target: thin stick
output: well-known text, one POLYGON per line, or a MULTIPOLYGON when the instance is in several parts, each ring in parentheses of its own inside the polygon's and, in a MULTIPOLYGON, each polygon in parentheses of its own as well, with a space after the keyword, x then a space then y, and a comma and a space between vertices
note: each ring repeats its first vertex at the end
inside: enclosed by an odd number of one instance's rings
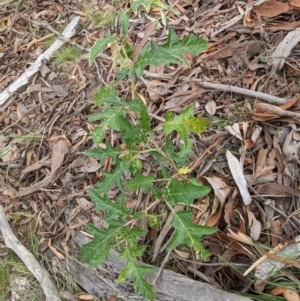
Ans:
MULTIPOLYGON (((196 81, 201 87, 208 89, 214 89, 229 92, 235 93, 243 95, 260 100, 264 100, 269 103, 274 104, 281 105, 287 103, 289 100, 285 98, 281 98, 264 93, 241 88, 228 85, 218 84, 204 81, 195 79, 192 81, 196 81)), ((186 78, 190 81, 193 79, 190 78, 186 78)))
POLYGON ((158 271, 155 276, 154 280, 153 280, 152 284, 154 287, 158 279, 163 271, 163 268, 164 270, 166 264, 169 259, 171 253, 171 249, 166 255, 158 271))
POLYGON ((9 87, 3 91, 0 95, 0 112, 4 110, 12 101, 11 96, 21 88, 27 85, 33 76, 37 73, 44 63, 48 61, 56 51, 64 45, 66 41, 70 39, 75 33, 81 21, 80 17, 75 17, 66 27, 62 34, 63 39, 58 38, 51 47, 47 49, 44 53, 40 55, 37 59, 16 81, 9 85, 9 87))
POLYGON ((0 6, 2 6, 15 2, 17 2, 17 0, 11 0, 4 2, 0 2, 0 6))
POLYGON ((4 209, 0 204, 0 230, 4 239, 6 247, 7 247, 15 252, 17 256, 21 259, 31 273, 33 274, 40 284, 43 290, 46 297, 46 301, 61 301, 59 293, 46 270, 42 267, 33 255, 33 254, 29 252, 25 246, 20 242, 14 234, 10 227, 5 215, 4 209))

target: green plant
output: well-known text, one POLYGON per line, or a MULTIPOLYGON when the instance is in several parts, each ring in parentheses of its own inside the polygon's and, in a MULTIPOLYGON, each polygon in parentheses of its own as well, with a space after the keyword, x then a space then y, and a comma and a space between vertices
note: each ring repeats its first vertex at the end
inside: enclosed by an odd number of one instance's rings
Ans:
MULTIPOLYGON (((145 248, 140 242, 140 238, 145 235, 148 231, 139 227, 139 219, 147 218, 149 226, 157 227, 166 221, 157 214, 153 214, 154 209, 161 201, 165 204, 173 218, 171 222, 173 232, 166 249, 172 250, 181 244, 185 244, 196 252, 196 256, 206 260, 210 255, 201 242, 201 236, 215 233, 218 229, 210 227, 197 225, 192 222, 192 210, 176 211, 175 207, 179 202, 189 207, 195 199, 209 194, 210 189, 194 178, 189 177, 188 159, 193 152, 193 142, 189 137, 189 133, 202 133, 206 128, 206 121, 201 117, 194 117, 194 105, 189 105, 178 115, 167 112, 164 123, 153 129, 145 104, 135 98, 133 92, 131 102, 119 96, 112 81, 108 87, 101 86, 95 96, 95 107, 100 107, 101 111, 90 117, 90 121, 101 121, 93 130, 93 141, 96 148, 85 151, 88 155, 97 159, 103 164, 105 160, 110 160, 113 167, 112 171, 102 170, 103 179, 97 184, 95 189, 88 191, 89 195, 96 205, 95 210, 102 210, 106 212, 105 219, 108 225, 107 230, 102 230, 92 225, 88 225, 88 229, 94 237, 93 241, 83 246, 82 255, 83 260, 93 266, 100 264, 109 257, 112 249, 119 251, 121 257, 126 259, 126 263, 117 281, 122 282, 128 278, 132 279, 138 293, 151 300, 155 299, 152 285, 143 277, 147 274, 154 272, 156 268, 139 263, 137 259, 143 255, 145 248), (125 191, 140 191, 145 194, 151 195, 151 201, 146 208, 134 210, 126 208, 125 191), (120 133, 120 138, 117 143, 111 144, 109 134, 112 130, 120 133), (114 187, 118 188, 119 194, 115 201, 109 198, 109 190, 114 187), (174 145, 172 139, 175 132, 180 136, 181 142, 178 147, 174 145), (146 164, 151 164, 155 172, 147 171, 146 164), (156 134, 162 130, 165 138, 162 142, 160 136, 156 134), (99 147, 105 139, 105 147, 99 147)), ((186 53, 197 55, 208 47, 208 43, 193 35, 189 35, 179 40, 174 31, 170 29, 167 42, 161 45, 155 42, 146 45, 137 58, 132 60, 124 42, 124 37, 118 38, 107 35, 104 39, 97 41, 90 51, 90 66, 100 52, 108 46, 117 45, 123 49, 123 57, 131 64, 122 68, 134 83, 134 75, 141 76, 145 67, 149 65, 170 64, 182 62, 189 64, 184 55, 186 53)), ((126 22, 122 22, 124 27, 121 32, 126 33, 126 22)))
POLYGON ((106 8, 101 7, 96 7, 87 2, 83 4, 84 10, 85 15, 87 20, 98 26, 108 26, 114 24, 117 14, 117 12, 114 7, 108 5, 106 8))

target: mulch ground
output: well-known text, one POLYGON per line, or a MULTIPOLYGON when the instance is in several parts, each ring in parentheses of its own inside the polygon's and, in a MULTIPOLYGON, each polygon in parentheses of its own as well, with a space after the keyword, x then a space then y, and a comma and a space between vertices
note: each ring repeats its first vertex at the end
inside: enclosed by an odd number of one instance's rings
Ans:
MULTIPOLYGON (((195 203, 195 213, 200 223, 219 227, 219 233, 204 239, 204 244, 213 255, 210 262, 200 264, 189 249, 183 248, 171 255, 165 267, 222 288, 252 294, 259 292, 282 295, 284 290, 272 293, 272 288, 299 283, 296 255, 293 262, 281 259, 286 269, 272 279, 277 285, 257 286, 253 278, 242 276, 243 272, 267 252, 281 244, 294 242, 300 228, 299 209, 299 155, 300 147, 298 102, 299 84, 299 47, 294 43, 289 52, 272 56, 284 38, 299 26, 300 18, 296 0, 293 7, 271 0, 255 8, 242 1, 168 1, 179 14, 164 11, 168 26, 163 25, 160 8, 153 7, 148 15, 160 22, 150 35, 150 39, 163 43, 166 39, 166 29, 173 28, 179 38, 191 33, 203 38, 210 43, 210 49, 196 57, 188 57, 192 68, 182 65, 150 67, 145 70, 143 79, 138 81, 136 89, 146 99, 149 113, 157 124, 168 110, 179 114, 189 103, 194 103, 196 115, 204 116, 210 125, 204 133, 194 138, 195 159, 201 158, 194 175, 218 187, 209 198, 195 203), (227 149, 240 159, 252 202, 244 207, 243 195, 232 175, 232 163, 225 155, 227 149), (224 84, 266 94, 291 101, 280 107, 275 103, 263 101, 258 97, 249 97, 223 88, 224 84), (214 88, 204 88, 200 82, 212 82, 220 86, 214 88), (220 201, 220 189, 225 191, 225 198, 220 201), (274 60, 286 56, 281 65, 274 60)), ((121 31, 115 21, 105 24, 100 16, 108 18, 116 8, 123 9, 130 6, 130 2, 76 1, 52 1, 23 1, 0 4, 0 92, 4 90, 20 76, 54 40, 57 31, 61 32, 76 15, 82 17, 82 25, 77 35, 70 42, 78 51, 77 59, 60 64, 55 55, 30 82, 28 86, 12 95, 13 102, 0 113, 0 201, 7 211, 19 239, 26 243, 27 225, 34 220, 38 225, 36 232, 40 242, 40 252, 45 251, 51 243, 61 247, 70 241, 70 230, 84 230, 87 222, 103 227, 102 213, 95 212, 87 193, 101 178, 101 167, 97 161, 87 156, 83 151, 93 147, 91 131, 96 125, 87 119, 95 112, 93 97, 100 84, 112 82, 116 75, 111 51, 107 50, 97 58, 93 66, 88 67, 88 51, 96 39, 103 38, 106 33, 117 34, 121 31), (66 141, 67 149, 59 149, 58 140, 66 141), (53 161, 57 165, 53 173, 53 161)), ((136 16, 131 15, 129 37, 135 46, 141 41, 150 21, 142 8, 136 16)), ((146 238, 148 248, 144 260, 150 260, 159 232, 152 230, 146 238)), ((132 88, 126 79, 115 85, 121 95, 127 96, 132 88)), ((160 265, 164 258, 159 256, 155 264, 160 265)), ((298 41, 297 32, 293 39, 298 41)), ((287 52, 290 44, 284 47, 287 52)))

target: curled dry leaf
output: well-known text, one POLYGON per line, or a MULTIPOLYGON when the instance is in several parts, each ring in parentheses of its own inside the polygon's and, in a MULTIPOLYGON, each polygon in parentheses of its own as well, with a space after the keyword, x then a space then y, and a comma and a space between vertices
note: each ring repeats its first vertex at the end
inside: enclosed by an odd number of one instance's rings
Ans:
POLYGON ((286 299, 284 300, 291 301, 300 301, 300 299, 299 295, 293 288, 281 287, 277 287, 272 290, 271 290, 270 294, 275 296, 282 295, 286 299))
POLYGON ((174 249, 175 252, 179 257, 187 259, 190 257, 190 253, 188 252, 181 251, 176 249, 174 249))
POLYGON ((238 241, 252 246, 253 244, 253 242, 250 237, 243 233, 239 231, 236 232, 236 233, 230 229, 228 229, 229 233, 227 235, 232 238, 238 241))
POLYGON ((273 219, 271 223, 271 228, 270 232, 272 240, 271 241, 271 247, 273 247, 273 248, 280 243, 281 243, 282 238, 281 231, 282 226, 280 220, 281 219, 273 219))
POLYGON ((213 204, 212 204, 210 213, 208 215, 206 220, 205 225, 210 226, 215 226, 218 222, 221 216, 225 202, 229 195, 231 191, 227 184, 223 179, 216 177, 204 177, 199 179, 202 181, 204 179, 206 180, 203 182, 208 182, 212 188, 215 196, 213 200, 213 204))
POLYGON ((225 243, 233 249, 242 254, 247 255, 254 256, 254 254, 249 250, 241 244, 235 239, 231 238, 231 237, 221 232, 218 232, 212 235, 212 236, 219 239, 221 241, 225 243))
POLYGON ((254 180, 260 177, 268 175, 272 173, 272 171, 276 168, 276 164, 275 157, 276 159, 276 154, 274 148, 270 153, 268 149, 260 149, 257 156, 256 165, 255 171, 252 179, 254 180))
POLYGON ((259 238, 261 233, 262 227, 261 223, 256 219, 253 213, 249 210, 247 210, 248 220, 248 224, 250 231, 250 237, 255 241, 257 241, 259 238))
POLYGON ((225 126, 224 128, 233 136, 241 140, 242 141, 243 141, 242 134, 241 136, 240 128, 238 123, 234 123, 236 124, 225 126))
POLYGON ((274 207, 275 209, 275 201, 271 199, 267 199, 264 203, 264 209, 266 216, 266 227, 268 230, 271 226, 272 222, 275 212, 274 207))
POLYGON ((52 147, 51 166, 51 173, 55 172, 59 168, 61 167, 64 160, 64 156, 68 151, 69 149, 67 143, 65 139, 59 139, 59 140, 54 142, 50 142, 50 146, 52 143, 52 147))
POLYGON ((289 56, 292 50, 298 43, 300 39, 300 29, 298 28, 287 34, 283 41, 280 42, 275 50, 272 55, 272 72, 276 72, 277 70, 281 70, 287 57, 289 56))
MULTIPOLYGON (((86 295, 79 295, 79 299, 82 300, 89 301, 87 300, 91 301, 89 300, 94 300, 94 297, 92 295, 88 295, 84 294, 86 295)), ((113 296, 112 298, 110 298, 106 301, 114 301, 115 299, 113 296)))

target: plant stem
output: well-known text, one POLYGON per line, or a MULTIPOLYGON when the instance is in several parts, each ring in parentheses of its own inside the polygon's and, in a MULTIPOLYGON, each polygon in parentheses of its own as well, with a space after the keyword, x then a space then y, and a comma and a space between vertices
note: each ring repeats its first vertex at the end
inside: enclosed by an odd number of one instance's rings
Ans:
POLYGON ((176 171, 177 173, 177 169, 176 165, 172 159, 164 153, 156 142, 153 138, 154 137, 150 136, 148 137, 150 142, 155 146, 155 151, 156 151, 162 155, 171 165, 175 173, 176 171))

